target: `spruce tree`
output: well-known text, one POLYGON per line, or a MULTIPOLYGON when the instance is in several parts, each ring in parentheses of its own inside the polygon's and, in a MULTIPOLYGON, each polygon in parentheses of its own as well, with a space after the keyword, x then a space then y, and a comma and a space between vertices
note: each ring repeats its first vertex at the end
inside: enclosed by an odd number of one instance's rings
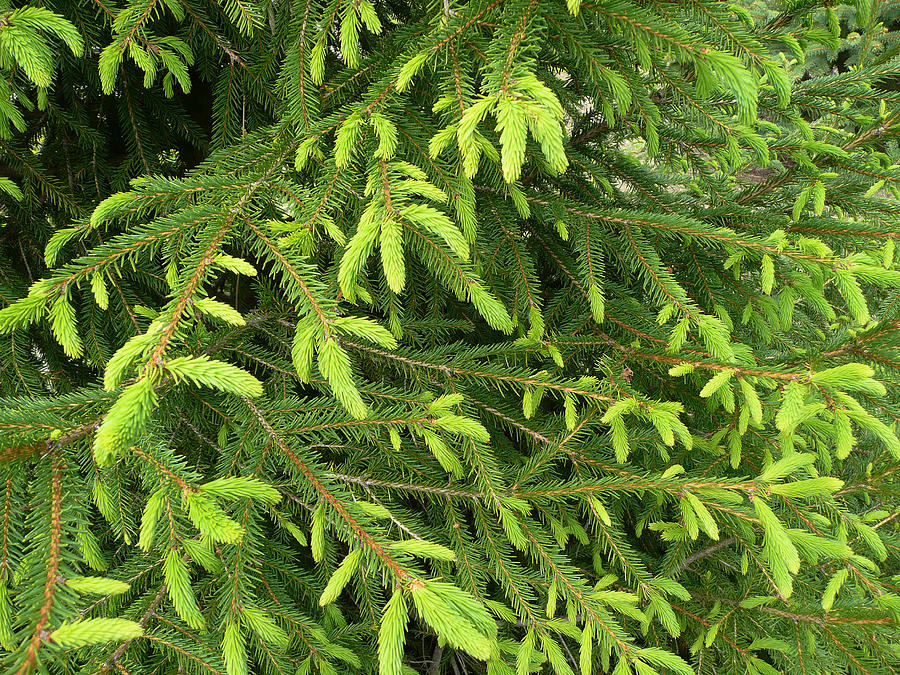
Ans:
POLYGON ((0 3, 0 664, 3 673, 245 674, 736 674, 891 673, 900 668, 897 471, 900 467, 900 272, 893 243, 900 232, 900 19, 897 2, 655 0, 8 0, 0 3))

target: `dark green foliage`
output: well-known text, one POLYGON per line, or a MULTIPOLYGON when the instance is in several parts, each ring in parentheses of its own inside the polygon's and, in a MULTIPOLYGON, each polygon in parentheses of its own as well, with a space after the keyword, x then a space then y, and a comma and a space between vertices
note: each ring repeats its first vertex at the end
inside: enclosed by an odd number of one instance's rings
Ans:
POLYGON ((897 505, 900 276, 893 243, 900 232, 900 56, 897 2, 749 2, 637 0, 92 0, 0 4, 0 671, 14 673, 443 674, 890 673, 900 668, 897 505))

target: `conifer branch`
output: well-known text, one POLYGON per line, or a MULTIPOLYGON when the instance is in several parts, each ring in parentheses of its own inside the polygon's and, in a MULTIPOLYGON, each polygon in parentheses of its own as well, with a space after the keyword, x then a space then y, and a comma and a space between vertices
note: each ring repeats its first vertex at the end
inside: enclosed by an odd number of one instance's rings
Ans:
POLYGON ((27 675, 37 664, 38 655, 49 636, 48 626, 51 620, 51 613, 60 580, 58 576, 61 552, 63 494, 62 481, 62 472, 66 469, 64 461, 57 451, 50 451, 50 529, 50 535, 46 565, 47 569, 43 592, 43 601, 40 605, 37 619, 27 649, 25 659, 17 671, 17 675, 27 675))
POLYGON ((784 11, 772 2, 585 0, 350 1, 144 0, 38 3, 26 0, 0 10, 0 349, 0 668, 3 672, 252 673, 564 673, 887 673, 898 669, 897 508, 900 342, 900 177, 897 21, 892 3, 802 3, 784 11))

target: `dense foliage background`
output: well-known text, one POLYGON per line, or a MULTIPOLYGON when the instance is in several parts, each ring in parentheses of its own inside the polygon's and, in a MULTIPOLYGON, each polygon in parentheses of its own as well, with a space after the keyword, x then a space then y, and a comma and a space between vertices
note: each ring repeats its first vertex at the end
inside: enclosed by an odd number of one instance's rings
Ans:
POLYGON ((751 673, 891 673, 900 668, 897 504, 900 281, 894 242, 900 230, 899 2, 563 0, 33 0, 0 3, 0 671, 12 673, 446 673, 751 673))

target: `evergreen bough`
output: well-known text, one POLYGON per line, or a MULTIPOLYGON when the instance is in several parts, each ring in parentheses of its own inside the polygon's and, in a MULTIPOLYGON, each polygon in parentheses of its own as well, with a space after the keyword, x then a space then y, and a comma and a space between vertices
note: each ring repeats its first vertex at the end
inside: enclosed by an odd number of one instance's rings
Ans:
POLYGON ((289 673, 685 674, 890 673, 900 668, 897 470, 900 466, 900 275, 893 242, 900 233, 900 50, 897 2, 613 0, 49 0, 0 3, 0 571, 0 670, 7 673, 289 673))

